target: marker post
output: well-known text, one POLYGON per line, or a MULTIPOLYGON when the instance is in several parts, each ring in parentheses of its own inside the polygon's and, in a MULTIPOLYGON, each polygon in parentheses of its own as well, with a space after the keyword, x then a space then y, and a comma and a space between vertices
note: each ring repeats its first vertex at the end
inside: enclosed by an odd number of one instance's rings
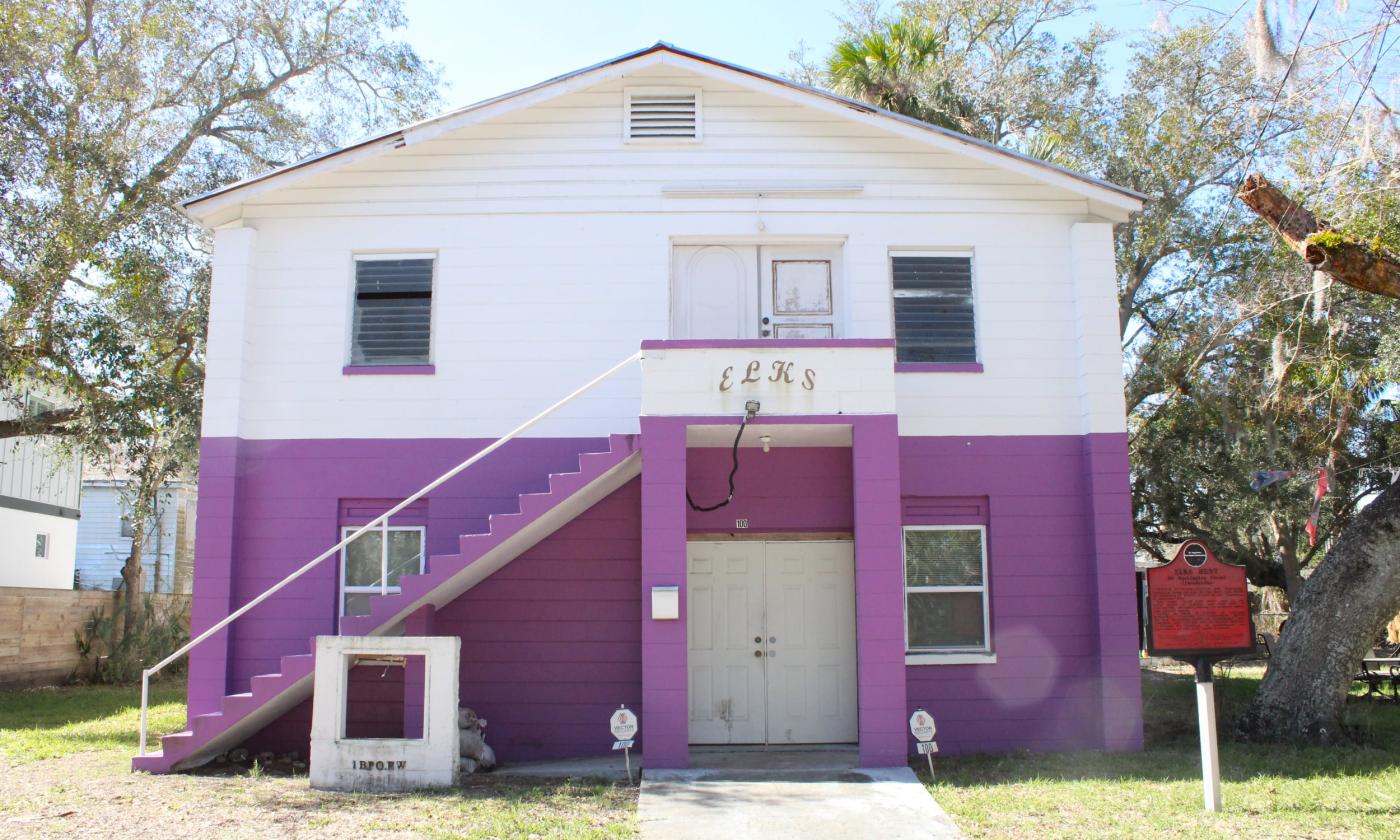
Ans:
POLYGON ((1212 664, 1207 657, 1198 657, 1195 663, 1195 680, 1201 753, 1203 773, 1204 805, 1206 810, 1218 813, 1221 809, 1221 788, 1212 664))

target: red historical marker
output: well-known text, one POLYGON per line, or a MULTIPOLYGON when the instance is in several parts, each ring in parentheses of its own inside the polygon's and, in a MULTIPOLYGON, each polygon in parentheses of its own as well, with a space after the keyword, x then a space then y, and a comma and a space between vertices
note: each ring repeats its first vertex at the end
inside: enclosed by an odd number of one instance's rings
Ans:
POLYGON ((1205 809, 1216 813, 1221 809, 1221 788, 1211 661, 1233 654, 1253 651, 1254 635, 1248 600, 1245 568, 1219 562, 1203 541, 1188 541, 1178 546, 1172 559, 1165 565, 1147 570, 1147 645, 1149 654, 1190 660, 1194 663, 1203 773, 1205 809))
POLYGON ((1174 557, 1165 565, 1147 570, 1147 648, 1151 655, 1195 659, 1202 657, 1220 657, 1253 651, 1254 635, 1248 600, 1245 568, 1219 562, 1206 545, 1198 541, 1188 541, 1178 546, 1174 557))

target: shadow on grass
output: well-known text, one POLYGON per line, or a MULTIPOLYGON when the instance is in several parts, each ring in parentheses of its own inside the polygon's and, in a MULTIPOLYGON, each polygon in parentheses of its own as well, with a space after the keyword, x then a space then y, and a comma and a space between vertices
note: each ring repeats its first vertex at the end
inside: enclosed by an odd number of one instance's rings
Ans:
MULTIPOLYGON (((1072 752, 950 756, 937 760, 937 784, 947 786, 966 787, 1039 782, 1084 782, 1126 780, 1153 782, 1199 781, 1201 772, 1194 681, 1190 675, 1145 671, 1143 684, 1144 750, 1139 753, 1072 752)), ((1246 743, 1231 740, 1235 720, 1244 709, 1260 683, 1258 673, 1217 678, 1216 690, 1222 778, 1226 782, 1242 782, 1263 777, 1295 779, 1367 777, 1400 767, 1400 705, 1356 698, 1347 704, 1347 724, 1361 741, 1353 746, 1315 747, 1246 743)), ((923 761, 909 762, 925 783, 929 772, 923 761)))

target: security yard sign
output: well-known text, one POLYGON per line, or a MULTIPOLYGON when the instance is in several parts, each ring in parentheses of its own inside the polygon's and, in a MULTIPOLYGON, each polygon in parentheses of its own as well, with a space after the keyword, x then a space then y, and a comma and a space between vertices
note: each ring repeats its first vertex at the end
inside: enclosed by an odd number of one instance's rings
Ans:
POLYGON ((932 739, 936 733, 936 725, 932 716, 920 707, 915 710, 909 721, 910 730, 917 742, 917 753, 926 756, 929 764, 930 775, 932 779, 934 771, 932 760, 932 754, 938 751, 937 743, 932 739))
POLYGON ((634 739, 638 729, 638 719, 634 712, 622 705, 612 715, 610 719, 610 730, 614 738, 613 750, 623 750, 628 779, 630 785, 632 778, 630 767, 630 750, 634 745, 634 739))
POLYGON ((1193 660, 1202 656, 1219 657, 1253 651, 1254 636, 1247 595, 1246 573, 1243 567, 1220 562, 1202 541, 1188 541, 1178 546, 1172 559, 1163 566, 1147 569, 1147 646, 1149 654, 1193 660))
POLYGON ((1204 542, 1192 540, 1178 545, 1169 563, 1146 570, 1147 594, 1147 649, 1151 655, 1173 657, 1193 662, 1195 669, 1205 808, 1213 812, 1220 811, 1221 789, 1213 685, 1212 663, 1229 655, 1253 651, 1254 632, 1249 608, 1245 568, 1219 562, 1204 542))

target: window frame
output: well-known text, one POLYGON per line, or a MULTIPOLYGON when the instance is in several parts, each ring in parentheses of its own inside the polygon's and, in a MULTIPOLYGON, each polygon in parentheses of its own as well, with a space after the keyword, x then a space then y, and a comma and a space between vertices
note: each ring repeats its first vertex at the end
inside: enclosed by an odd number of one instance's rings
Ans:
POLYGON ((904 627, 904 642, 906 657, 928 658, 923 662, 916 661, 908 664, 968 664, 995 661, 990 630, 990 591, 987 534, 987 526, 982 524, 903 525, 901 531, 902 606, 904 627), (982 582, 980 586, 922 586, 912 587, 908 585, 907 551, 908 547, 907 534, 912 531, 953 531, 978 531, 980 535, 982 582), (908 606, 910 593, 951 593, 980 591, 982 595, 983 629, 983 643, 978 646, 912 647, 910 643, 908 606))
POLYGON ((343 371, 372 371, 376 368, 402 372, 413 369, 417 372, 426 372, 435 365, 435 344, 438 333, 438 306, 440 258, 438 251, 419 249, 391 250, 378 249, 366 251, 352 251, 350 257, 345 346, 343 371), (405 260, 411 259, 430 260, 432 264, 429 286, 429 334, 426 360, 422 362, 355 362, 355 330, 358 301, 358 262, 405 260))
POLYGON ((934 247, 889 248, 888 260, 890 336, 895 342, 896 369, 901 372, 937 371, 979 373, 983 370, 981 303, 979 297, 978 267, 974 249, 961 247, 938 248, 934 247), (968 259, 969 285, 969 298, 972 304, 973 358, 971 362, 929 361, 898 361, 899 352, 895 303, 895 260, 902 257, 955 258, 964 258, 968 259))
POLYGON ((48 559, 51 552, 51 534, 47 532, 35 532, 35 559, 48 559), (39 549, 42 541, 42 551, 39 549))
MULTIPOLYGON (((346 617, 346 594, 398 594, 401 590, 399 585, 385 586, 374 585, 368 586, 347 586, 346 581, 348 543, 339 550, 339 587, 337 613, 340 618, 346 617)), ((376 532, 413 531, 419 533, 418 575, 423 574, 426 567, 426 525, 391 525, 386 528, 376 527, 370 530, 376 532)), ((387 576, 388 553, 387 548, 389 540, 385 540, 381 548, 381 576, 387 576)), ((341 525, 340 530, 340 539, 344 540, 364 525, 341 525)))

